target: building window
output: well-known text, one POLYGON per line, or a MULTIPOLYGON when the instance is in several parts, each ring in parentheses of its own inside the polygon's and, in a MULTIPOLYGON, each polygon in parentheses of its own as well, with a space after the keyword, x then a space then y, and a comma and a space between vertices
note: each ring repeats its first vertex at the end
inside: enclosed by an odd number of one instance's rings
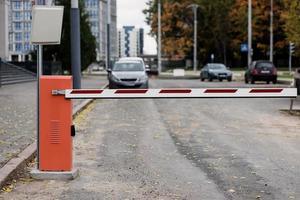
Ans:
POLYGON ((24 46, 24 50, 26 51, 30 51, 31 50, 30 45, 29 43, 25 43, 24 46))
POLYGON ((24 35, 24 40, 27 41, 25 42, 30 41, 30 33, 29 32, 25 32, 24 35))
POLYGON ((14 28, 17 32, 18 31, 22 30, 22 26, 21 22, 15 22, 14 24, 14 28))
POLYGON ((13 9, 16 10, 20 10, 21 8, 21 2, 19 1, 14 1, 13 4, 13 9))
POLYGON ((31 12, 27 11, 25 12, 24 13, 24 19, 29 21, 30 19, 31 21, 31 12))
POLYGON ((22 41, 22 33, 15 33, 15 41, 19 42, 22 41))
POLYGON ((26 23, 25 21, 24 26, 24 30, 26 31, 30 31, 31 29, 31 23, 26 22, 28 23, 26 23))
POLYGON ((45 0, 38 0, 37 3, 37 5, 45 5, 45 0))
POLYGON ((23 48, 23 47, 22 43, 16 43, 15 46, 15 51, 20 52, 22 52, 23 48))
POLYGON ((24 2, 24 9, 27 10, 31 10, 31 8, 32 6, 30 1, 26 1, 28 2, 24 2))
POLYGON ((14 20, 20 21, 22 18, 22 13, 20 12, 14 12, 14 20))

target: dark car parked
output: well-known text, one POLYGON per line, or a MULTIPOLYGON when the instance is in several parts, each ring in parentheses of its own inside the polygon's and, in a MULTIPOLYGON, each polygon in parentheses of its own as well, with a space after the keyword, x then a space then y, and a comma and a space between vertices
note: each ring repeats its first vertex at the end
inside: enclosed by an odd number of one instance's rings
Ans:
POLYGON ((277 83, 277 70, 273 63, 269 61, 253 61, 245 73, 245 83, 247 83, 251 82, 251 84, 255 84, 256 81, 266 81, 268 85, 270 82, 274 82, 272 83, 275 84, 277 83))
POLYGON ((230 82, 232 81, 232 72, 226 68, 227 67, 223 64, 212 63, 205 65, 203 69, 201 70, 200 77, 201 81, 205 81, 207 78, 209 81, 213 81, 215 79, 219 80, 220 81, 226 80, 230 82))

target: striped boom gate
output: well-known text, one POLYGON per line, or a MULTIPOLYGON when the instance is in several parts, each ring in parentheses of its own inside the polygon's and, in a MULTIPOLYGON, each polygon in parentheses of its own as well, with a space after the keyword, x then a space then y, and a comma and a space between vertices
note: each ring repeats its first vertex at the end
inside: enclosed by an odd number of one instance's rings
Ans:
POLYGON ((52 93, 54 95, 64 95, 66 99, 153 99, 176 98, 297 98, 297 88, 225 88, 189 89, 175 89, 118 89, 114 90, 106 89, 83 89, 77 90, 73 89, 61 90, 53 90, 52 93))
POLYGON ((71 99, 158 99, 177 98, 181 99, 198 98, 281 98, 290 98, 292 99, 297 97, 297 88, 221 88, 193 89, 189 88, 183 89, 170 88, 162 89, 118 89, 114 90, 106 89, 68 89, 72 85, 72 81, 71 77, 50 76, 51 77, 44 76, 41 80, 41 86, 42 96, 41 100, 42 110, 39 120, 42 126, 41 134, 38 140, 40 145, 39 161, 40 165, 39 170, 48 175, 53 176, 52 172, 68 174, 74 174, 75 169, 72 168, 73 159, 72 156, 72 137, 75 136, 75 128, 72 124, 72 117, 71 99))

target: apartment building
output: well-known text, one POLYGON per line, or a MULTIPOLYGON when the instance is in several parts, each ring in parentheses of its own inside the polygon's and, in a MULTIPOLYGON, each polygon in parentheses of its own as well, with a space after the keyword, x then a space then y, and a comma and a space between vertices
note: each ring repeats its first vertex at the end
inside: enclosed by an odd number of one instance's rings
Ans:
POLYGON ((138 29, 133 26, 123 26, 123 28, 118 30, 118 41, 119 57, 135 57, 143 55, 144 41, 144 29, 138 29))
MULTIPOLYGON (((106 60, 107 52, 107 22, 108 18, 107 14, 107 0, 85 0, 85 8, 87 13, 88 13, 91 30, 96 39, 97 43, 97 50, 96 48, 97 56, 97 61, 104 61, 106 60)), ((111 6, 110 4, 111 12, 111 17, 110 34, 111 56, 112 58, 116 58, 118 56, 117 41, 117 5, 116 0, 111 0, 111 6)))

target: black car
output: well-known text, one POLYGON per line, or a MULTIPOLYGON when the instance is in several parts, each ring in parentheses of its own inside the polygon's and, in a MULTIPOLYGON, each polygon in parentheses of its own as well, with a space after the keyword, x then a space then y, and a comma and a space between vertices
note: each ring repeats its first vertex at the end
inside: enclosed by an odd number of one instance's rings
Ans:
POLYGON ((272 82, 275 84, 277 83, 277 70, 273 63, 269 61, 253 61, 245 73, 245 83, 247 83, 251 82, 251 84, 255 84, 256 81, 266 81, 268 85, 271 81, 272 82))
POLYGON ((212 63, 205 65, 203 69, 201 70, 200 77, 201 81, 205 81, 207 78, 209 81, 213 81, 215 79, 219 80, 220 81, 226 80, 230 82, 232 81, 232 72, 226 68, 227 67, 223 64, 212 63))

